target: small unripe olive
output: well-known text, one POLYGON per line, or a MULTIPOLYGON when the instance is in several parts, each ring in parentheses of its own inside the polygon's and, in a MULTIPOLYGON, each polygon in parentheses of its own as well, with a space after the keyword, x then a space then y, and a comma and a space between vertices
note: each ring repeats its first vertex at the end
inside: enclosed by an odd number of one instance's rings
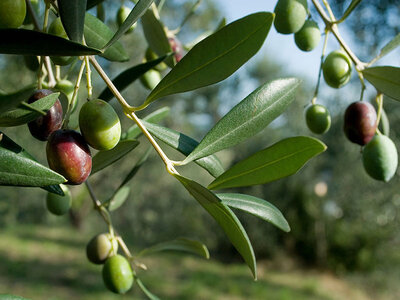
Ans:
POLYGON ((384 135, 377 135, 364 147, 362 156, 363 160, 363 164, 366 171, 371 177, 377 180, 388 182, 392 178, 395 173, 397 169, 398 161, 398 155, 396 147, 392 140, 388 137, 384 135))
POLYGON ((17 28, 22 25, 26 15, 26 4, 25 0, 0 0, 0 28, 17 28))
POLYGON ((349 58, 346 53, 340 50, 337 50, 330 53, 326 58, 322 66, 324 79, 326 83, 330 86, 334 88, 339 88, 343 86, 350 80, 352 68, 352 64, 349 58))
POLYGON ((66 214, 71 207, 72 200, 70 191, 69 191, 68 187, 62 184, 60 185, 64 193, 64 196, 57 195, 53 193, 49 193, 47 194, 46 203, 47 209, 52 213, 56 215, 62 215, 66 214))
POLYGON ((308 12, 307 0, 279 0, 276 5, 274 11, 275 15, 274 24, 276 31, 283 34, 288 34, 295 33, 301 29, 306 19, 308 12))
POLYGON ((363 101, 358 101, 349 105, 345 112, 344 121, 344 131, 347 137, 351 142, 356 143, 362 146, 365 145, 374 137, 377 125, 377 115, 374 107, 370 103, 363 101))
POLYGON ((103 233, 97 235, 90 240, 86 247, 86 251, 87 257, 89 261, 95 264, 103 264, 108 258, 117 254, 118 248, 118 243, 116 239, 112 237, 110 233, 103 233))
POLYGON ((306 21, 301 29, 297 32, 296 32, 294 36, 295 42, 298 48, 303 51, 312 51, 319 43, 321 35, 319 28, 317 23, 311 20, 306 20, 306 21))
MULTIPOLYGON (((58 16, 50 25, 48 31, 49 34, 55 35, 63 38, 68 39, 68 36, 63 26, 60 18, 58 16)), ((51 59, 56 65, 64 66, 70 64, 75 58, 76 57, 68 56, 52 56, 51 59)))
MULTIPOLYGON (((58 98, 55 103, 47 112, 45 116, 40 116, 35 120, 28 123, 28 127, 31 134, 37 139, 43 141, 47 140, 51 133, 61 128, 63 119, 63 110, 60 102, 58 98)), ((29 98, 28 103, 32 103, 53 93, 51 90, 46 89, 42 89, 34 92, 34 94, 29 98)))
POLYGON ((79 124, 82 134, 89 145, 98 150, 109 150, 115 147, 119 142, 121 134, 121 126, 119 118, 117 114, 110 104, 100 99, 97 99, 86 102, 82 107, 79 114, 79 124))
MULTIPOLYGON (((149 48, 148 47, 145 53, 145 57, 144 61, 150 61, 154 60, 158 58, 158 55, 153 51, 149 48)), ((167 65, 163 62, 160 63, 154 67, 154 69, 161 72, 167 68, 167 65)))
POLYGON ((133 278, 133 273, 130 265, 126 258, 120 255, 116 255, 107 259, 103 267, 102 273, 104 282, 107 288, 111 291, 115 293, 122 294, 126 293, 132 286, 134 277, 133 278))
POLYGON ((158 84, 161 80, 161 74, 157 71, 152 69, 148 71, 140 77, 140 80, 144 87, 150 90, 153 90, 158 84))
MULTIPOLYGON (((131 9, 126 6, 121 6, 118 11, 117 14, 116 18, 118 26, 120 27, 129 15, 131 11, 131 9)), ((136 27, 136 23, 134 23, 126 32, 126 34, 132 32, 136 27)))
POLYGON ((36 56, 30 55, 24 55, 24 60, 26 67, 30 70, 34 72, 38 72, 36 71, 38 70, 40 65, 38 60, 36 56))
POLYGON ((90 174, 92 165, 92 160, 90 150, 85 140, 78 132, 71 130, 65 130, 61 129, 52 133, 49 137, 46 148, 47 160, 50 168, 55 171, 64 176, 68 181, 67 183, 76 185, 84 182, 90 174))
POLYGON ((318 134, 322 134, 328 131, 330 127, 331 123, 331 117, 329 112, 325 106, 318 104, 314 104, 309 107, 306 112, 306 122, 309 129, 314 133, 318 134))

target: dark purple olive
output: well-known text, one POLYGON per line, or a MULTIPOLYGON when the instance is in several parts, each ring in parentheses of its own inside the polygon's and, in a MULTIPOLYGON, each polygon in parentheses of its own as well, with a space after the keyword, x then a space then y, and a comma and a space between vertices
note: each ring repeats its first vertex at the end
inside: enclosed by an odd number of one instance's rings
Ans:
POLYGON ((92 165, 92 157, 88 146, 82 135, 75 131, 71 130, 61 130, 61 129, 52 133, 49 138, 46 149, 48 163, 50 168, 64 176, 68 180, 68 184, 78 185, 84 182, 90 174, 92 165))
MULTIPOLYGON (((47 140, 51 133, 61 128, 63 119, 63 110, 61 104, 61 102, 57 99, 54 105, 48 110, 46 115, 38 117, 37 119, 28 123, 28 127, 30 132, 32 136, 39 140, 43 141, 47 140)), ((51 90, 43 89, 38 90, 29 98, 28 103, 32 103, 53 93, 51 90)))
POLYGON ((344 131, 348 139, 352 142, 361 145, 365 145, 374 137, 377 125, 376 123, 377 119, 377 115, 374 107, 370 103, 362 101, 358 101, 351 104, 346 110, 344 120, 344 131))

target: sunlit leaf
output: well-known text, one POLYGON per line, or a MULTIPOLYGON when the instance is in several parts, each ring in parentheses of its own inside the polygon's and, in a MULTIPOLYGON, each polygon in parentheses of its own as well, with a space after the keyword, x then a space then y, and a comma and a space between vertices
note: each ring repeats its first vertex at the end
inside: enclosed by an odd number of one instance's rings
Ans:
POLYGON ((117 191, 113 196, 113 197, 104 203, 108 208, 109 211, 113 211, 117 209, 124 204, 124 203, 128 198, 130 191, 130 187, 126 187, 128 186, 118 189, 117 191))
POLYGON ((221 227, 233 245, 241 255, 246 263, 249 267, 255 279, 257 277, 256 272, 256 264, 254 252, 248 236, 240 222, 233 212, 224 204, 221 201, 217 196, 206 188, 196 182, 176 174, 174 176, 181 182, 188 191, 199 203, 215 220, 221 227))
POLYGON ((245 17, 227 25, 213 34, 203 40, 191 49, 182 59, 162 80, 153 90, 141 107, 142 109, 158 98, 169 95, 182 92, 189 91, 221 81, 228 77, 232 74, 255 54, 263 44, 271 26, 274 16, 272 13, 260 12, 245 17))
POLYGON ((289 232, 290 228, 288 223, 280 211, 273 205, 265 200, 252 196, 243 194, 229 193, 222 193, 216 195, 222 202, 228 206, 247 212, 268 222, 276 226, 285 232, 289 232))
POLYGON ((20 29, 0 29, 0 34, 2 41, 0 44, 0 53, 7 54, 36 55, 34 56, 71 56, 92 55, 101 54, 100 50, 88 47, 61 37, 32 30, 20 29))
POLYGON ((229 169, 223 174, 214 180, 207 188, 214 189, 248 186, 267 183, 296 173, 308 160, 326 150, 326 146, 321 142, 315 138, 299 136, 282 140, 271 146, 254 154, 247 158, 239 162, 229 169))
POLYGON ((396 100, 400 101, 400 68, 396 67, 388 66, 379 66, 377 67, 373 67, 364 69, 363 72, 364 77, 380 92, 396 100))
POLYGON ((80 43, 82 42, 84 28, 86 5, 87 7, 87 0, 57 0, 59 12, 62 24, 70 40, 80 43))
POLYGON ((238 104, 219 121, 207 134, 196 148, 184 161, 184 163, 206 156, 226 148, 231 147, 253 136, 260 131, 281 114, 283 113, 295 97, 296 90, 300 83, 299 79, 291 78, 286 79, 280 79, 264 84, 254 91, 238 104))
MULTIPOLYGON (((143 121, 147 129, 156 137, 168 145, 172 147, 180 152, 185 155, 189 155, 198 144, 198 142, 188 136, 171 129, 158 125, 143 121)), ((223 173, 224 169, 219 159, 215 155, 211 155, 197 160, 196 159, 195 163, 202 167, 212 175, 212 176, 217 177, 223 173)))

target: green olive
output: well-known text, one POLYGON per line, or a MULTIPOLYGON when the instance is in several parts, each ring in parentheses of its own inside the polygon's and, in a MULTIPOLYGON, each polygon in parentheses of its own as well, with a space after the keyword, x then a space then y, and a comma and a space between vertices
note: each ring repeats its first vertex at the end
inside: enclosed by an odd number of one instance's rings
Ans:
POLYGON ((325 106, 318 104, 314 104, 309 107, 306 112, 306 122, 309 129, 314 133, 318 134, 322 134, 328 131, 330 127, 331 123, 331 117, 329 112, 325 106))
POLYGON ((396 147, 392 140, 388 137, 384 135, 377 135, 364 147, 362 156, 364 168, 369 175, 373 178, 381 181, 388 182, 394 175, 397 169, 398 161, 398 155, 396 147))
POLYGON ((119 255, 115 255, 107 259, 103 267, 102 273, 104 282, 107 288, 111 291, 115 293, 122 294, 126 293, 132 286, 134 277, 133 278, 133 273, 130 265, 128 261, 123 256, 119 255))
POLYGON ((115 147, 120 140, 121 132, 121 126, 119 118, 117 114, 110 104, 100 99, 97 99, 86 102, 82 107, 79 114, 79 124, 81 132, 88 144, 94 148, 100 150, 109 150, 115 147))
POLYGON ((296 32, 294 36, 295 42, 298 48, 303 51, 312 51, 319 44, 321 35, 319 28, 317 23, 311 20, 307 20, 304 24, 302 28, 297 32, 296 32))
MULTIPOLYGON (((158 58, 158 56, 155 52, 150 49, 152 48, 147 48, 145 55, 144 62, 149 61, 150 61, 154 60, 158 58)), ((160 63, 154 67, 154 69, 160 72, 165 71, 163 70, 167 69, 167 65, 163 62, 160 63)))
POLYGON ((334 88, 339 88, 343 86, 350 80, 352 68, 352 64, 349 58, 346 53, 340 50, 337 50, 330 53, 326 58, 322 66, 323 71, 323 75, 326 83, 330 86, 334 88))
POLYGON ((109 233, 103 233, 97 235, 90 240, 86 247, 86 251, 87 257, 89 261, 95 264, 103 264, 109 257, 113 256, 117 253, 118 249, 118 243, 116 239, 112 237, 109 233))
MULTIPOLYGON (((116 20, 119 27, 121 26, 129 15, 131 11, 131 9, 126 6, 121 6, 118 11, 117 13, 116 20)), ((124 33, 127 34, 133 31, 136 27, 136 23, 135 23, 124 33)))
POLYGON ((140 77, 140 80, 144 87, 150 90, 153 90, 158 84, 161 80, 161 74, 157 71, 152 69, 148 71, 140 77))
POLYGON ((0 0, 0 28, 17 28, 22 25, 26 15, 26 5, 25 0, 0 0))
MULTIPOLYGON (((60 18, 56 18, 51 24, 49 27, 48 32, 49 33, 63 38, 68 39, 67 33, 65 31, 60 18)), ((70 64, 75 58, 76 57, 66 56, 52 56, 51 59, 56 65, 64 66, 70 64)))
POLYGON ((301 29, 306 19, 308 12, 307 0, 279 0, 276 5, 274 10, 275 14, 274 25, 277 32, 284 34, 288 34, 295 33, 301 29))
POLYGON ((46 204, 47 208, 52 214, 59 215, 63 215, 67 213, 71 207, 72 200, 70 191, 69 191, 68 187, 62 184, 60 185, 64 193, 64 196, 57 195, 53 193, 48 193, 47 195, 46 204))
POLYGON ((54 88, 55 91, 59 91, 63 93, 69 99, 71 98, 74 91, 75 86, 71 81, 64 79, 58 81, 57 82, 54 88))

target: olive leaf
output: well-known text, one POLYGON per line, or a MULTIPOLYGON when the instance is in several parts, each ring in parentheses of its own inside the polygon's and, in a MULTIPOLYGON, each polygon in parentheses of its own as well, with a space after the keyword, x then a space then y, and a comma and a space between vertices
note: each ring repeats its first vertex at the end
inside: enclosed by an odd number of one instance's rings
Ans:
POLYGON ((33 93, 36 87, 36 84, 32 84, 25 87, 18 91, 14 92, 10 94, 1 94, 0 97, 0 113, 2 113, 17 107, 22 101, 26 101, 33 93))
POLYGON ((159 300, 159 298, 150 292, 144 285, 140 279, 136 276, 135 277, 135 282, 137 283, 139 287, 146 296, 151 300, 159 300))
POLYGON ((97 5, 103 2, 105 0, 87 0, 86 10, 88 10, 97 5))
POLYGON ((362 71, 365 78, 367 80, 380 92, 396 100, 400 101, 400 68, 396 67, 388 66, 379 66, 375 67, 367 68, 362 71))
POLYGON ((395 37, 382 48, 380 52, 369 64, 370 65, 371 65, 383 57, 388 54, 395 49, 400 45, 400 33, 398 33, 395 37))
POLYGON ((87 0, 57 0, 58 5, 60 18, 64 28, 70 40, 80 43, 82 42, 84 28, 85 16, 85 12, 87 4, 87 0))

